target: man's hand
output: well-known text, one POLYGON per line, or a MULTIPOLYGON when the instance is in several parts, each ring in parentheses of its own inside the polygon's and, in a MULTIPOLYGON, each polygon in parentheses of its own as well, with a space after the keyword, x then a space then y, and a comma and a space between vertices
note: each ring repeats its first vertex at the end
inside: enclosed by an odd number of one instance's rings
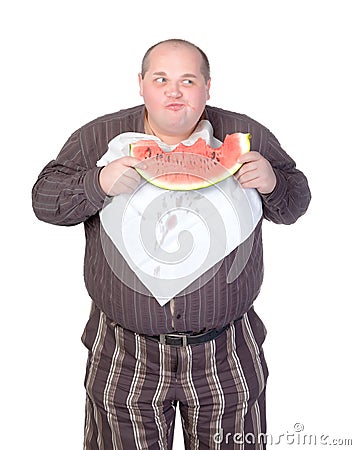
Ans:
POLYGON ((139 160, 130 156, 126 156, 111 162, 100 171, 99 180, 102 189, 107 195, 114 196, 124 193, 128 193, 132 192, 136 189, 140 182, 141 177, 133 167, 140 162, 139 160))
POLYGON ((276 184, 276 177, 272 167, 268 160, 263 157, 259 152, 251 151, 239 157, 239 162, 243 163, 243 165, 235 175, 235 177, 243 188, 255 188, 262 194, 268 194, 272 192, 276 184))

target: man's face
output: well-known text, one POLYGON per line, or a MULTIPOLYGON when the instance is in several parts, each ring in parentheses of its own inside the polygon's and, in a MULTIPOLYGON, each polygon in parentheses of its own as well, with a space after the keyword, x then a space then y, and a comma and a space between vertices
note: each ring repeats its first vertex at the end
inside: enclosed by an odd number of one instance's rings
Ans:
POLYGON ((152 50, 149 56, 149 66, 144 78, 139 74, 140 93, 143 97, 148 114, 149 123, 154 133, 168 144, 175 144, 187 138, 193 131, 204 109, 206 102, 209 98, 210 80, 206 83, 201 71, 202 57, 196 49, 183 45, 162 44, 152 50))

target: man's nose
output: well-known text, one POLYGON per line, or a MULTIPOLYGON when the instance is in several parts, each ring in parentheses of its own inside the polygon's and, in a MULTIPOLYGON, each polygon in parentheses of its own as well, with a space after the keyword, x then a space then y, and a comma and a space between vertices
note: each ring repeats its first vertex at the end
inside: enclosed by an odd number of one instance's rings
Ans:
POLYGON ((182 94, 179 88, 179 85, 177 84, 172 84, 168 86, 167 85, 166 94, 167 96, 171 98, 179 98, 182 94))

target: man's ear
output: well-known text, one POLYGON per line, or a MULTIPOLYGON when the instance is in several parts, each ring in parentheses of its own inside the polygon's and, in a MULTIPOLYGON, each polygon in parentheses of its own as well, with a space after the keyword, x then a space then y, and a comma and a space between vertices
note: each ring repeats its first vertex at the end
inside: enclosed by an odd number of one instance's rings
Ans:
POLYGON ((139 72, 138 77, 139 85, 140 91, 139 91, 141 96, 143 96, 143 80, 141 72, 140 74, 139 72))
POLYGON ((207 100, 211 99, 210 98, 210 90, 211 84, 211 80, 210 78, 207 82, 206 87, 207 100))

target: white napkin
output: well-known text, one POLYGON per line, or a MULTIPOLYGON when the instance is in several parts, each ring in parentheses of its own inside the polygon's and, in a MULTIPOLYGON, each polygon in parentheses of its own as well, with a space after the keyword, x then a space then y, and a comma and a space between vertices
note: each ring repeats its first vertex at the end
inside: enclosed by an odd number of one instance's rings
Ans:
MULTIPOLYGON (((192 283, 214 266, 214 272, 203 278, 205 283, 212 277, 225 257, 251 235, 262 215, 261 199, 255 189, 242 189, 233 176, 208 188, 191 191, 170 191, 159 188, 143 180, 139 187, 131 194, 122 194, 112 198, 100 212, 100 218, 104 230, 134 273, 162 306, 182 291, 187 293, 198 288, 197 283, 192 283)), ((138 133, 123 133, 110 141, 108 150, 104 156, 97 162, 97 166, 103 166, 118 158, 129 154, 129 144, 142 139, 155 140, 164 151, 170 151, 176 146, 169 146, 160 141, 156 136, 138 133)), ((214 137, 211 123, 203 119, 189 139, 182 142, 186 145, 192 145, 200 136, 213 148, 219 147, 222 143, 214 137)), ((135 290, 139 289, 134 277, 125 275, 109 256, 107 259, 114 273, 126 284, 135 290)))

